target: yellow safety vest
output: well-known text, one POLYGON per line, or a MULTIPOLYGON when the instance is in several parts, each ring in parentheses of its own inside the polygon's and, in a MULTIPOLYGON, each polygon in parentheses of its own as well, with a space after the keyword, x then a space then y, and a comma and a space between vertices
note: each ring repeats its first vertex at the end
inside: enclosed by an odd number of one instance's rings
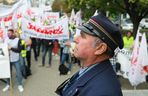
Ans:
POLYGON ((134 38, 133 37, 129 37, 129 38, 125 36, 126 37, 123 37, 124 44, 124 48, 130 49, 132 47, 134 40, 134 38))
POLYGON ((25 48, 21 50, 21 55, 22 57, 26 57, 26 51, 27 53, 26 46, 26 45, 24 40, 21 40, 21 45, 25 48))

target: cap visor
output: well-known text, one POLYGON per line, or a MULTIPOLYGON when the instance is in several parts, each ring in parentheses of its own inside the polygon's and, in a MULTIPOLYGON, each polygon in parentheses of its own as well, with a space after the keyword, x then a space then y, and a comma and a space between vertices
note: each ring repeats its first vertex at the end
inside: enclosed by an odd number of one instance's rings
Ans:
POLYGON ((75 27, 85 33, 92 35, 94 35, 94 33, 93 33, 85 27, 83 25, 81 26, 75 27))

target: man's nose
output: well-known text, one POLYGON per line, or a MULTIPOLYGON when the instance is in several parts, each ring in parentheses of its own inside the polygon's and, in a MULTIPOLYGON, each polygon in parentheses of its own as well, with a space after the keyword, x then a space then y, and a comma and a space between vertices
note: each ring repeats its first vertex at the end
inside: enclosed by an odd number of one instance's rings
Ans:
POLYGON ((74 42, 77 43, 79 42, 79 36, 77 36, 74 38, 74 42))

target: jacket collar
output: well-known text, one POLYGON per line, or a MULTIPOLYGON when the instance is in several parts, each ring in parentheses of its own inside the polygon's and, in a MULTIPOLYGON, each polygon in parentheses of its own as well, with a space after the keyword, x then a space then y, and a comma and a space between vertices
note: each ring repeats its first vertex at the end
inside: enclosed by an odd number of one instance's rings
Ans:
POLYGON ((102 72, 110 66, 110 64, 109 60, 105 60, 105 61, 99 63, 95 65, 92 69, 88 70, 88 72, 87 72, 81 76, 78 80, 76 84, 78 87, 84 86, 88 81, 96 75, 102 72))

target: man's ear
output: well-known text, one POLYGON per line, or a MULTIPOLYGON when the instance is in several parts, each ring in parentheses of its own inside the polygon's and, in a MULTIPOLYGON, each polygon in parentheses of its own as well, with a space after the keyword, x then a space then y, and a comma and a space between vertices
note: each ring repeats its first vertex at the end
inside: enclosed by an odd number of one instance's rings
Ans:
POLYGON ((94 54, 97 55, 104 54, 102 53, 106 52, 107 48, 107 44, 103 43, 99 44, 96 48, 96 50, 94 54))

